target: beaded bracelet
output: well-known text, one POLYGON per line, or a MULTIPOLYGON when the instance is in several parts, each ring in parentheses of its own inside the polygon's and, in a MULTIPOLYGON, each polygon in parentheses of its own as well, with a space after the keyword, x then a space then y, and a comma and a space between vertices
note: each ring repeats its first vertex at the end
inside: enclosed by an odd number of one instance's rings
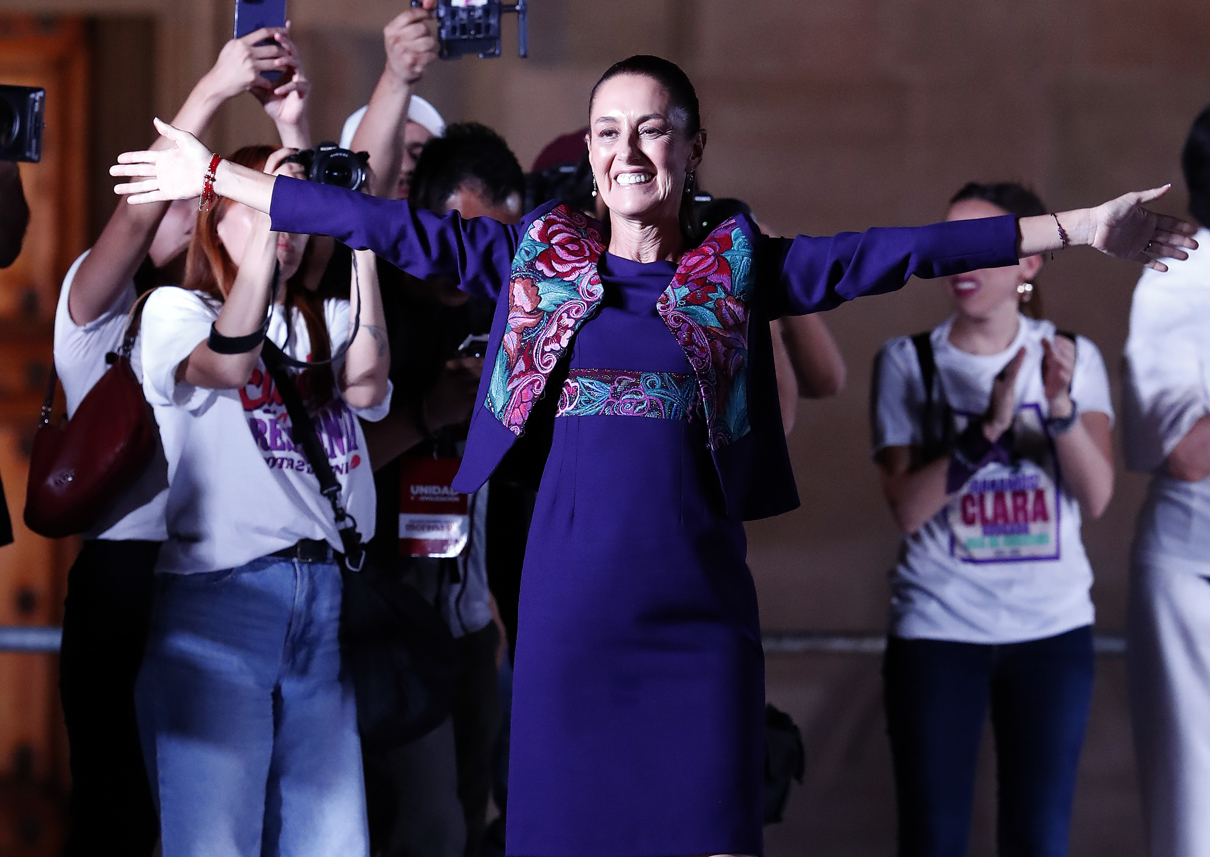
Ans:
POLYGON ((214 154, 211 160, 208 171, 203 180, 203 190, 199 202, 199 211, 203 212, 208 210, 215 200, 216 196, 213 186, 216 176, 216 171, 222 159, 218 154, 214 154))
MULTIPOLYGON (((1069 247, 1069 237, 1059 220, 1056 213, 1052 213, 1051 216, 1055 221, 1061 242, 1062 249, 1065 249, 1069 247)), ((1053 261, 1053 251, 1051 254, 1051 258, 1053 261)))

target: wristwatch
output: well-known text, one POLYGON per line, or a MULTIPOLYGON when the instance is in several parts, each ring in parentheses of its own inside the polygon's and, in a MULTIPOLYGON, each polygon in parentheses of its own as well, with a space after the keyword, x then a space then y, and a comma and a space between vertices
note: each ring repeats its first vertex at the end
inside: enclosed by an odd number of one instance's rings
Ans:
POLYGON ((1072 408, 1070 413, 1064 417, 1052 417, 1048 416, 1045 420, 1045 428, 1052 437, 1056 437, 1070 431, 1075 425, 1078 419, 1079 414, 1077 402, 1072 398, 1072 408))

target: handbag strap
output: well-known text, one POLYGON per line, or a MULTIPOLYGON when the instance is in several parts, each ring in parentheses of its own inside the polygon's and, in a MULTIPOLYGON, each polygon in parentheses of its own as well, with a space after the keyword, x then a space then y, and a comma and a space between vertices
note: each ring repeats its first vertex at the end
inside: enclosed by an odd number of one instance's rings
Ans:
POLYGON ((356 520, 345 508, 340 498, 341 488, 330 463, 313 421, 288 370, 283 352, 271 340, 265 339, 262 349, 262 357, 272 378, 293 425, 295 439, 301 444, 304 454, 319 480, 321 492, 331 504, 337 528, 344 550, 344 564, 352 571, 359 571, 364 563, 365 554, 356 520))
MULTIPOLYGON (((119 355, 129 359, 140 327, 142 311, 147 298, 155 289, 154 287, 138 297, 128 312, 125 330, 118 352, 109 352, 106 356, 107 364, 112 365, 119 355)), ((53 410, 53 405, 58 384, 57 370, 52 351, 47 386, 39 418, 38 426, 49 425, 53 410)))
POLYGON ((39 427, 49 425, 50 421, 56 392, 58 378, 53 353, 50 363, 48 383, 38 423, 39 427))

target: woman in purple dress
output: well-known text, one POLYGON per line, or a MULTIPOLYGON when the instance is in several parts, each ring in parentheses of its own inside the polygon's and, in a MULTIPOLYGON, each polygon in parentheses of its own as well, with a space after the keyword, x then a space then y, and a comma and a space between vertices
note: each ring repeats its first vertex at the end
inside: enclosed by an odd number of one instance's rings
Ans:
MULTIPOLYGON (((1130 194, 1095 208, 1031 218, 1005 217, 789 240, 766 238, 746 216, 731 219, 702 239, 683 217, 706 142, 692 85, 677 66, 655 57, 632 57, 607 71, 590 98, 589 148, 596 186, 611 215, 605 227, 561 206, 544 205, 515 226, 411 210, 407 205, 284 178, 273 182, 224 161, 213 172, 213 191, 272 214, 274 230, 328 234, 354 247, 369 248, 417 277, 443 276, 498 302, 480 396, 456 488, 470 492, 489 476, 521 436, 549 442, 525 563, 517 643, 507 853, 524 857, 677 857, 716 854, 758 855, 762 852, 763 664, 755 590, 745 562, 744 520, 787 512, 798 503, 780 423, 768 320, 827 309, 855 297, 898 289, 909 279, 1015 263, 1018 258, 1081 243, 1162 269, 1159 256, 1181 256, 1192 245, 1186 225, 1141 207, 1164 191, 1130 194)), ((117 188, 135 201, 197 196, 213 156, 191 136, 161 125, 176 150, 123 155, 113 174, 143 178, 117 188)))

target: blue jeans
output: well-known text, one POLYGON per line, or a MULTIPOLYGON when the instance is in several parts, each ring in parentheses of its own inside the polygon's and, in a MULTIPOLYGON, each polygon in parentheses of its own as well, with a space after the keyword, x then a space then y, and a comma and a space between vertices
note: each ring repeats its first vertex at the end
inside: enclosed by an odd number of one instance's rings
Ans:
POLYGON ((967 852, 977 760, 983 725, 990 708, 997 758, 998 792, 998 850, 1001 857, 1061 857, 1067 853, 1069 824, 1078 762, 1089 713, 1094 669, 1091 627, 1083 627, 1054 637, 1009 645, 984 645, 932 640, 889 639, 883 671, 888 728, 895 771, 898 812, 898 854, 902 857, 963 857, 967 852))
POLYGON ((339 628, 342 582, 337 565, 263 557, 236 569, 193 575, 159 575, 145 660, 135 689, 139 723, 153 793, 160 811, 163 857, 331 857, 364 857, 368 851, 363 778, 353 690, 341 667, 339 628))

